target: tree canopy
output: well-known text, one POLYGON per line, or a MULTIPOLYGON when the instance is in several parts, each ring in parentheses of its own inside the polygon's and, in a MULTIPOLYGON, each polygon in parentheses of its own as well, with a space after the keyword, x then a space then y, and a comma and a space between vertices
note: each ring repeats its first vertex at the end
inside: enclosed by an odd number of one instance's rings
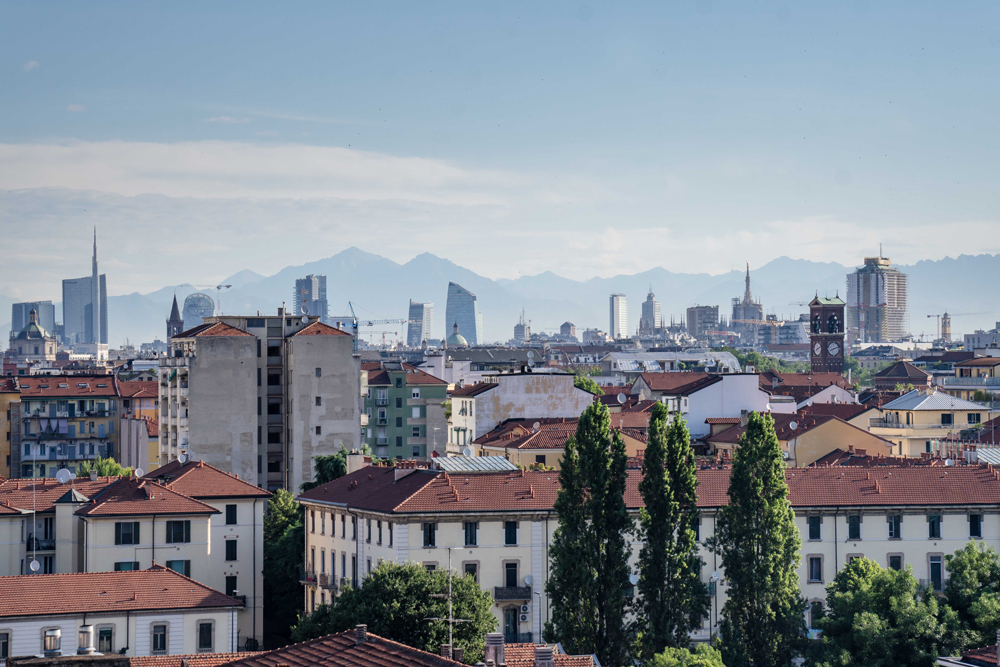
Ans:
POLYGON ((584 390, 596 396, 603 396, 603 391, 597 383, 591 378, 585 375, 577 374, 574 379, 574 386, 584 390))
POLYGON ((684 648, 667 648, 663 652, 656 654, 646 663, 646 667, 724 667, 721 651, 706 644, 699 644, 692 649, 684 648))
POLYGON ((981 646, 994 643, 997 631, 1000 627, 1000 556, 995 549, 976 541, 969 541, 965 547, 945 557, 949 577, 944 590, 946 602, 957 614, 961 624, 971 632, 968 644, 981 646))
POLYGON ((304 561, 304 541, 303 510, 290 492, 280 489, 275 491, 268 504, 268 514, 264 516, 263 582, 264 607, 267 611, 264 617, 264 639, 266 648, 275 648, 288 643, 291 627, 295 622, 302 607, 303 594, 299 578, 299 569, 304 561))
POLYGON ((92 461, 84 461, 77 467, 77 476, 88 476, 92 470, 96 470, 99 477, 124 476, 131 476, 133 472, 133 468, 129 467, 123 467, 113 458, 103 458, 99 456, 92 461))

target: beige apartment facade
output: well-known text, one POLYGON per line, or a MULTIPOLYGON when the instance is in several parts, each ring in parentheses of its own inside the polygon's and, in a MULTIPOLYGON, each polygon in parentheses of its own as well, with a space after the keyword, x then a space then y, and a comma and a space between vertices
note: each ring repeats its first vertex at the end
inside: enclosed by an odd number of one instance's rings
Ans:
POLYGON ((927 390, 914 390, 882 406, 880 418, 869 419, 869 432, 895 444, 892 454, 900 456, 917 457, 927 453, 941 452, 941 441, 948 436, 959 434, 964 430, 977 428, 982 423, 988 421, 991 415, 987 406, 931 389, 927 390))

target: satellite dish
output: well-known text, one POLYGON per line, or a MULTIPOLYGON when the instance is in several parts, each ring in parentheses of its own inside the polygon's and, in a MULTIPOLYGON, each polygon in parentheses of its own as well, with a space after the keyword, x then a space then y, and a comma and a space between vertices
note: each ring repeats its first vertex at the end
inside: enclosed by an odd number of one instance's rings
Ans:
POLYGON ((629 579, 630 583, 634 586, 636 585, 639 579, 638 575, 634 574, 629 574, 629 579))
POLYGON ((955 464, 954 460, 950 458, 949 458, 945 460, 945 465, 948 466, 954 466, 955 464))
POLYGON ((56 476, 57 483, 64 484, 70 481, 70 471, 64 468, 57 471, 56 476))
POLYGON ((532 428, 533 432, 537 432, 540 428, 540 423, 536 421, 536 422, 533 423, 532 428))
POLYGON ((29 568, 33 571, 31 572, 36 572, 40 569, 40 565, 38 561, 34 559, 30 562, 29 568))
POLYGON ((74 472, 70 471, 70 480, 73 480, 77 478, 77 476, 74 472))
POLYGON ((795 421, 791 421, 789 424, 789 428, 792 430, 797 430, 799 424, 795 421))
POLYGON ((187 462, 188 458, 186 454, 182 453, 178 455, 178 462, 183 465, 187 462))
POLYGON ((304 324, 308 324, 309 322, 309 318, 307 315, 303 315, 302 318, 302 323, 304 324))
POLYGON ((627 400, 627 395, 624 393, 619 393, 617 396, 617 402, 620 404, 624 404, 627 400))
POLYGON ((144 475, 144 471, 140 468, 136 468, 134 472, 135 476, 137 477, 141 477, 144 475))
POLYGON ((710 577, 711 581, 717 581, 721 579, 721 577, 718 571, 713 571, 710 577))
POLYGON ((789 454, 787 451, 783 451, 782 453, 782 457, 784 460, 788 460, 789 456, 789 454))
POLYGON ((527 353, 527 358, 530 360, 534 358, 534 352, 530 350, 527 353))
POLYGON ((471 447, 466 447, 462 449, 463 456, 468 457, 472 457, 473 455, 473 451, 471 447))
POLYGON ((531 586, 533 582, 533 576, 531 575, 527 575, 524 577, 524 581, 527 586, 531 586))

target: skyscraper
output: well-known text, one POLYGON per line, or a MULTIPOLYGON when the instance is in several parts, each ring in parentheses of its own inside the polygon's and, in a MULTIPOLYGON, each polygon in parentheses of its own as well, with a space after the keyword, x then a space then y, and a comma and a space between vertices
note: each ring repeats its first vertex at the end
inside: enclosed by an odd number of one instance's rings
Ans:
POLYGON ((524 311, 522 308, 522 313, 519 322, 514 328, 514 340, 518 342, 522 342, 530 340, 531 336, 530 326, 530 322, 526 322, 524 315, 524 311))
POLYGON ((643 303, 641 309, 641 317, 639 327, 639 333, 642 335, 654 335, 656 331, 661 328, 662 324, 660 303, 656 300, 651 285, 646 299, 643 303))
POLYGON ((433 314, 434 304, 429 302, 425 303, 417 302, 410 300, 409 305, 408 319, 410 320, 407 331, 407 345, 411 347, 420 347, 423 341, 433 338, 433 314))
POLYGON ((69 344, 108 344, 106 276, 98 273, 96 230, 95 226, 93 247, 92 268, 91 276, 82 278, 63 280, 63 311, 64 341, 69 344))
POLYGON ((328 310, 326 276, 309 274, 305 278, 297 279, 295 283, 294 306, 296 315, 308 315, 314 317, 318 317, 325 323, 328 318, 328 310))
POLYGON ((610 320, 609 332, 613 339, 624 338, 628 336, 627 298, 625 294, 615 293, 610 296, 610 320))
POLYGON ((51 301, 12 303, 11 328, 12 336, 17 336, 29 323, 30 312, 34 309, 37 313, 38 325, 50 333, 54 333, 56 328, 55 323, 55 308, 51 301))
POLYGON ((482 318, 481 312, 477 311, 476 295, 463 287, 453 282, 449 282, 446 310, 446 328, 458 324, 460 333, 471 346, 483 343, 482 318))
POLYGON ((848 333, 861 342, 881 342, 900 341, 908 332, 908 317, 907 306, 908 296, 907 275, 890 266, 890 259, 882 256, 865 258, 863 266, 847 276, 847 287, 846 316, 848 333))

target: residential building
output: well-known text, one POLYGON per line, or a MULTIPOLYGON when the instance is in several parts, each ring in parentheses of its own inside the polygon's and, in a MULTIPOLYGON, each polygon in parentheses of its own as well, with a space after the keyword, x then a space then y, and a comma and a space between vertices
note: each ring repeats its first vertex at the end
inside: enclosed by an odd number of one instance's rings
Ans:
POLYGON ((655 335, 662 325, 662 320, 660 303, 656 299, 651 286, 646 298, 641 307, 641 316, 639 326, 639 335, 644 336, 651 336, 655 335))
POLYGON ((11 348, 14 359, 18 362, 55 362, 57 350, 57 337, 39 325, 38 311, 32 310, 29 315, 29 323, 11 339, 11 348))
POLYGON ((847 276, 847 328, 853 340, 861 342, 887 342, 900 340, 908 334, 908 294, 907 275, 892 267, 890 258, 880 256, 864 258, 864 265, 847 276))
POLYGON ((304 278, 295 280, 294 309, 295 315, 319 318, 323 323, 328 323, 329 309, 328 309, 326 276, 309 274, 304 278))
POLYGON ((176 295, 174 294, 170 315, 166 321, 166 340, 168 345, 172 337, 180 333, 184 330, 184 322, 179 310, 176 295))
MULTIPOLYGON (((415 562, 437 569, 448 567, 448 548, 452 548, 452 569, 472 576, 492 595, 505 639, 539 633, 552 612, 544 589, 549 576, 548 551, 557 522, 552 509, 559 490, 558 474, 529 471, 450 474, 446 472, 403 468, 366 467, 300 495, 307 516, 304 585, 305 609, 310 610, 336 592, 340 582, 358 584, 380 561, 415 562)), ((1000 512, 996 505, 1000 484, 991 468, 982 464, 953 466, 915 465, 906 467, 819 467, 789 468, 786 473, 790 501, 801 538, 800 589, 808 604, 807 625, 814 629, 819 609, 811 605, 825 601, 827 583, 854 557, 864 556, 894 570, 912 566, 914 575, 934 591, 944 590, 946 557, 973 540, 1000 547, 1000 512)), ((691 639, 705 641, 715 632, 727 595, 725 575, 704 544, 714 535, 717 512, 727 502, 730 466, 697 470, 699 521, 696 534, 703 563, 701 577, 712 597, 711 613, 691 639)), ((626 482, 625 501, 634 518, 641 507, 640 469, 631 468, 626 482)), ((634 568, 642 542, 633 542, 630 563, 634 568)))
POLYGON ((870 432, 894 443, 893 455, 919 457, 925 454, 937 452, 942 449, 942 441, 951 435, 958 435, 964 430, 975 429, 990 418, 986 406, 934 390, 923 390, 915 389, 881 406, 881 418, 871 418, 869 428, 870 432))
POLYGON ((799 409, 817 403, 834 403, 851 404, 857 401, 852 386, 842 374, 834 372, 790 373, 779 373, 772 371, 759 374, 760 388, 775 396, 786 396, 794 399, 799 409))
POLYGON ((29 324, 31 311, 36 311, 39 326, 49 332, 55 334, 56 330, 55 307, 51 301, 44 301, 24 302, 12 304, 11 327, 11 337, 15 336, 29 324))
MULTIPOLYGON (((521 467, 543 466, 560 470, 567 440, 576 433, 579 418, 529 418, 506 419, 494 429, 478 438, 472 446, 477 457, 501 457, 521 467)), ((612 428, 622 438, 627 456, 631 458, 640 456, 646 448, 650 412, 622 413, 611 415, 612 428)))
POLYGON ((687 333, 695 338, 707 338, 708 332, 717 330, 719 326, 719 317, 718 306, 701 306, 697 305, 686 309, 686 319, 687 333))
POLYGON ((406 363, 385 361, 381 362, 366 362, 364 370, 367 374, 367 390, 364 407, 368 425, 365 429, 364 440, 380 458, 423 458, 458 453, 460 448, 450 443, 444 404, 447 399, 447 382, 406 363))
POLYGON ((0 578, 0 587, 4 592, 5 604, 0 607, 0 647, 10 656, 47 655, 67 665, 67 657, 78 653, 77 636, 86 637, 89 646, 79 647, 106 654, 120 653, 130 657, 210 653, 234 651, 236 646, 235 609, 240 605, 239 601, 161 565, 155 565, 146 570, 48 574, 0 578))
POLYGON ((1000 347, 1000 322, 997 322, 994 328, 988 331, 982 330, 977 330, 971 334, 966 334, 963 336, 964 344, 963 346, 965 350, 974 350, 978 348, 996 347, 1000 347))
POLYGON ((732 316, 731 320, 733 329, 740 337, 742 342, 754 345, 758 340, 759 322, 764 321, 764 310, 760 301, 753 300, 750 285, 749 263, 747 269, 745 280, 745 291, 742 299, 737 297, 732 299, 732 316))
POLYGON ((693 348, 676 352, 662 351, 649 352, 628 350, 612 352, 600 359, 603 382, 607 384, 632 383, 639 374, 646 372, 667 372, 696 367, 706 372, 729 373, 739 373, 741 369, 738 360, 732 353, 711 351, 707 348, 693 348))
POLYGON ((408 312, 407 347, 420 347, 424 341, 432 340, 434 336, 433 330, 434 320, 433 316, 434 304, 430 302, 416 302, 410 299, 408 312))
POLYGON ((627 295, 619 293, 615 293, 610 296, 610 308, 609 331, 610 336, 616 340, 629 337, 628 324, 628 318, 627 295))
POLYGON ((517 343, 523 343, 529 341, 531 337, 530 321, 525 320, 523 308, 518 324, 515 324, 513 340, 517 343))
POLYGON ((203 293, 192 293, 185 298, 183 309, 183 330, 189 330, 204 323, 205 319, 215 315, 215 300, 210 296, 203 293))
POLYGON ((567 321, 563 323, 560 327, 560 335, 566 337, 575 339, 577 335, 576 328, 575 324, 567 321))
POLYGON ((485 434, 507 419, 523 417, 550 418, 577 418, 593 402, 594 396, 574 385, 575 376, 570 373, 535 373, 523 368, 521 372, 495 375, 488 378, 482 391, 466 395, 463 399, 471 402, 470 413, 475 420, 475 435, 485 434))
POLYGON ((482 324, 482 314, 478 309, 475 294, 454 282, 449 282, 446 306, 446 326, 453 326, 457 324, 459 330, 469 345, 475 346, 484 343, 482 324))
POLYGON ((361 439, 360 424, 362 394, 360 360, 352 351, 353 336, 319 321, 287 315, 279 308, 277 316, 211 316, 204 323, 173 338, 173 355, 160 361, 160 465, 185 453, 269 489, 284 488, 295 489, 313 477, 313 456, 359 447, 361 439))
POLYGON ((13 427, 20 413, 20 391, 17 378, 0 377, 0 479, 12 477, 12 449, 14 445, 13 438, 15 431, 13 427))
POLYGON ((117 381, 119 395, 121 399, 121 414, 143 419, 150 419, 155 420, 159 418, 159 384, 156 380, 150 381, 139 380, 135 381, 117 381))
POLYGON ((984 392, 992 396, 992 400, 996 401, 1000 395, 1000 356, 978 357, 954 363, 954 377, 945 377, 940 380, 941 387, 946 393, 961 398, 972 400, 977 392, 984 392))
POLYGON ((764 347, 773 352, 806 352, 809 348, 809 339, 807 334, 808 316, 804 314, 797 320, 779 320, 773 315, 766 315, 764 321, 768 323, 757 327, 757 345, 764 347))
POLYGON ((108 345, 106 276, 98 273, 96 234, 95 228, 92 263, 92 272, 89 277, 62 280, 62 295, 64 342, 69 345, 77 344, 108 345))
MULTIPOLYGON (((916 388, 929 388, 931 384, 931 375, 907 361, 898 361, 876 373, 873 379, 873 383, 876 388, 893 389, 898 385, 905 387, 912 386, 916 388)), ((1000 359, 996 362, 1000 365, 1000 359)))
POLYGON ((462 384, 454 389, 447 392, 451 403, 451 413, 449 421, 449 442, 459 451, 472 444, 479 434, 476 430, 475 397, 496 387, 491 382, 480 382, 475 384, 462 384))
POLYGON ((62 467, 74 472, 80 463, 100 457, 115 457, 118 451, 116 426, 118 421, 118 400, 115 377, 110 375, 95 375, 49 376, 36 375, 18 378, 20 388, 21 446, 17 451, 12 449, 11 471, 17 477, 52 477, 62 467))

